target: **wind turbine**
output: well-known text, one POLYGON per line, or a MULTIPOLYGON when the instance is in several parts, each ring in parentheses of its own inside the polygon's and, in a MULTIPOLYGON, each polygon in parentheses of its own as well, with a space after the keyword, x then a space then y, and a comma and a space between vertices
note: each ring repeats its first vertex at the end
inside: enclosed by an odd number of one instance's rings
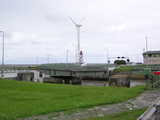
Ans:
POLYGON ((75 26, 77 31, 77 44, 76 57, 76 63, 77 63, 81 64, 81 60, 80 51, 80 29, 82 26, 82 25, 77 23, 70 17, 69 17, 71 21, 75 26))

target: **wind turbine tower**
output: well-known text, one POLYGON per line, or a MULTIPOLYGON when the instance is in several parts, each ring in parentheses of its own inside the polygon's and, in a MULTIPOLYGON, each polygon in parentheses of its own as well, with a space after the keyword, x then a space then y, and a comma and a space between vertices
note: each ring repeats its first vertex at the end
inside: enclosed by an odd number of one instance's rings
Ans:
POLYGON ((146 51, 148 51, 148 38, 149 37, 145 36, 146 47, 146 51))
POLYGON ((75 26, 77 31, 77 43, 76 56, 76 63, 81 64, 81 60, 80 49, 80 28, 83 26, 81 24, 77 24, 71 17, 69 17, 72 22, 75 26))

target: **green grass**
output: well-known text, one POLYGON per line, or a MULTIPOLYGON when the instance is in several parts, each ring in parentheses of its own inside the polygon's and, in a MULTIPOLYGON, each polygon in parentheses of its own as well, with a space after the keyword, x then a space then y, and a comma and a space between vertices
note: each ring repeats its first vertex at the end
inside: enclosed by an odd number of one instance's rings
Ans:
POLYGON ((110 115, 104 117, 100 117, 87 119, 88 120, 136 120, 140 115, 144 113, 145 109, 140 109, 131 111, 128 112, 124 112, 116 114, 110 115))
POLYGON ((132 66, 121 66, 117 68, 113 71, 116 72, 129 72, 133 70, 135 68, 132 66))
MULTIPOLYGON (((92 70, 90 71, 95 70, 105 70, 107 66, 107 64, 87 64, 86 66, 82 66, 78 64, 72 63, 66 63, 68 64, 64 63, 57 63, 53 64, 43 64, 38 66, 39 69, 64 69, 62 70, 66 69, 69 70, 67 69, 74 70, 89 70, 87 71, 92 70)), ((109 66, 111 67, 116 65, 110 64, 109 66)))
POLYGON ((0 78, 0 120, 14 120, 15 118, 26 117, 34 115, 43 114, 51 112, 56 112, 60 111, 73 110, 73 109, 89 107, 97 105, 107 104, 111 104, 121 102, 134 97, 138 95, 144 91, 144 86, 138 86, 134 88, 128 88, 98 87, 74 86, 68 85, 48 84, 36 83, 26 82, 22 82, 11 80, 1 80, 0 78))

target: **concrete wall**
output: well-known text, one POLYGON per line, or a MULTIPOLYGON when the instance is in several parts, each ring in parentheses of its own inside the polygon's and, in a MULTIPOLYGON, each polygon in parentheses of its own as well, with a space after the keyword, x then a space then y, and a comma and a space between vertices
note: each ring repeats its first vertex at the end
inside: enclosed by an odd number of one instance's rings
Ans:
POLYGON ((144 64, 160 64, 160 57, 144 57, 143 60, 144 60, 144 64))
POLYGON ((109 82, 109 86, 113 86, 122 87, 130 87, 130 81, 129 74, 119 74, 115 75, 112 75, 110 78, 109 82))
POLYGON ((32 72, 21 72, 17 74, 17 80, 22 81, 34 81, 34 73, 32 72))
POLYGON ((18 72, 17 75, 16 79, 22 81, 26 81, 39 82, 43 82, 43 80, 45 76, 43 73, 35 70, 28 70, 30 71, 18 72))
POLYGON ((58 77, 60 78, 56 77, 52 77, 48 78, 44 78, 44 82, 47 83, 54 83, 67 84, 76 84, 80 85, 81 83, 81 79, 74 77, 68 77, 70 78, 66 77, 62 78, 58 77))

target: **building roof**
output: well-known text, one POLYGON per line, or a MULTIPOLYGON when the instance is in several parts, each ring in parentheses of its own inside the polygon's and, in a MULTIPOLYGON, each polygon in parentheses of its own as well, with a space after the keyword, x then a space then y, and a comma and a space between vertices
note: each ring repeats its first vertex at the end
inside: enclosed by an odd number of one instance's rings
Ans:
POLYGON ((160 51, 147 51, 142 54, 160 54, 160 51))

